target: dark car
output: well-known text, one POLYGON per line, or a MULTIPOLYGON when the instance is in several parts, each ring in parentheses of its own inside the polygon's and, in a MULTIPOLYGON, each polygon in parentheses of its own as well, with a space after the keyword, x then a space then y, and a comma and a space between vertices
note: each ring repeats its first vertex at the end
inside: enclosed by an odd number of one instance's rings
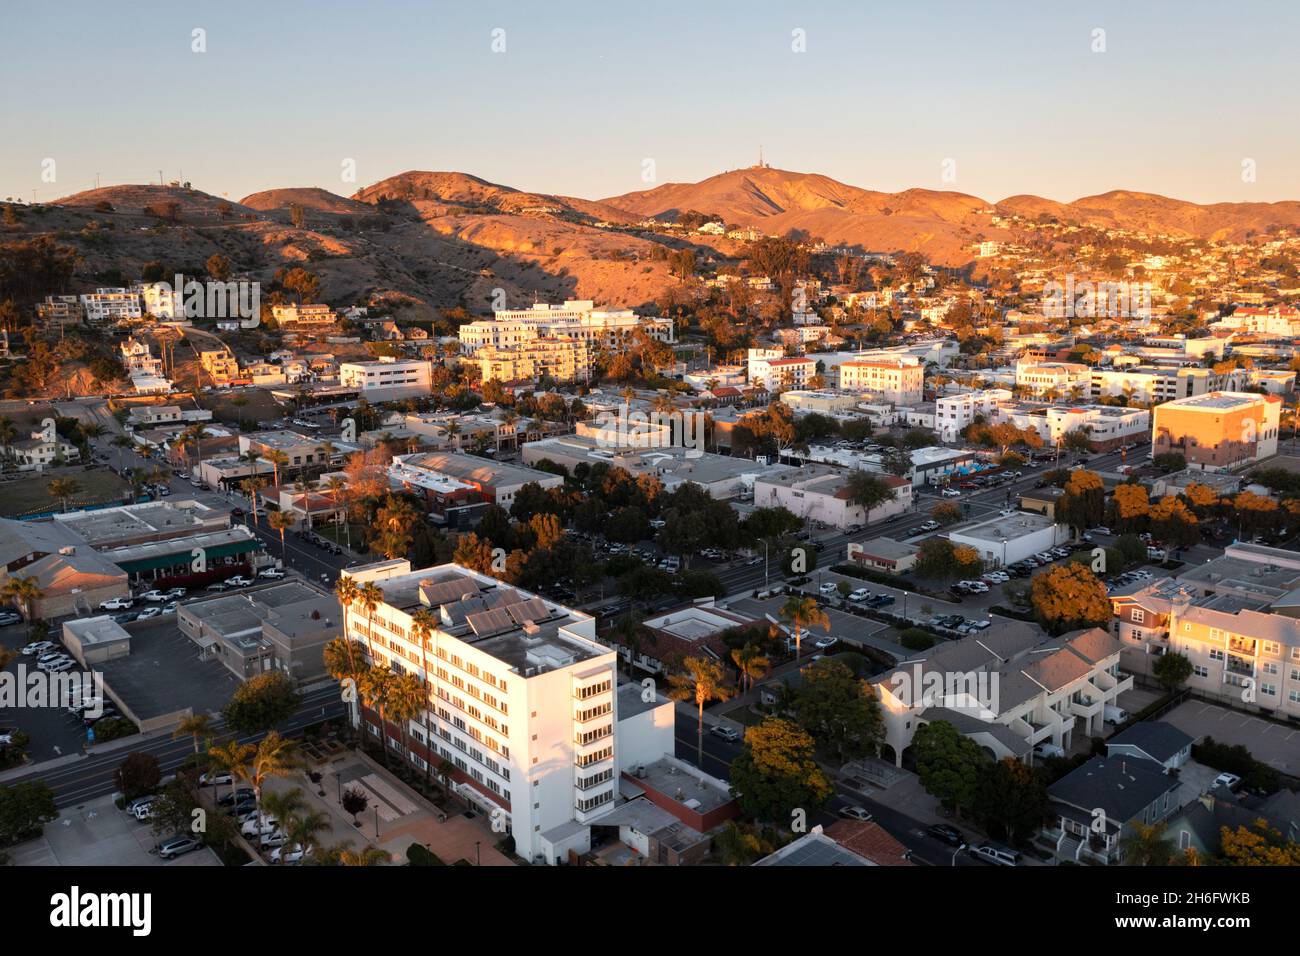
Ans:
POLYGON ((255 795, 253 789, 248 787, 240 787, 229 793, 222 795, 217 802, 219 806, 225 807, 233 805, 241 801, 253 799, 255 795))
POLYGON ((949 824, 938 823, 928 827, 927 832, 930 836, 955 848, 965 847, 966 842, 959 830, 949 824))

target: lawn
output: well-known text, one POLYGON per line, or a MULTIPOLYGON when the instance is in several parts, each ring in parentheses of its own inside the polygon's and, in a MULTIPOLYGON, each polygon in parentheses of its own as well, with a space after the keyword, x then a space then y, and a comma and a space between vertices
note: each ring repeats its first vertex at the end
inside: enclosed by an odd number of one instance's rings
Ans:
POLYGON ((49 483, 56 478, 72 478, 80 487, 80 491, 68 500, 69 509, 98 504, 123 503, 125 494, 129 494, 130 484, 101 465, 87 470, 80 466, 46 469, 43 473, 24 473, 0 483, 0 513, 9 518, 60 510, 62 503, 48 494, 49 483))

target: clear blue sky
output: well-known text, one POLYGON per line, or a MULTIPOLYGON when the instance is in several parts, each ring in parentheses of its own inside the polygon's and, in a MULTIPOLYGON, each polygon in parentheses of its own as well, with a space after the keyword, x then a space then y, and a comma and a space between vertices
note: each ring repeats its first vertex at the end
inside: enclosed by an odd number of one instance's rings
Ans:
POLYGON ((732 0, 565 2, 406 2, 375 0, 135 0, 129 3, 4 1, 0 13, 0 196, 49 199, 91 186, 185 176, 199 189, 236 199, 259 189, 315 185, 343 194, 407 169, 460 170, 518 188, 595 198, 642 188, 642 160, 654 158, 658 182, 691 181, 754 161, 760 143, 773 166, 822 173, 868 189, 951 188, 995 200, 1020 192, 1068 200, 1118 187, 1201 201, 1300 199, 1299 84, 1294 80, 1300 5, 1288 2, 889 2, 739 2, 732 0), (207 53, 191 53, 192 29, 206 29, 207 53), (340 163, 356 159, 357 183, 341 182, 340 163), (56 160, 57 183, 41 183, 41 162, 56 160), (1257 161, 1257 182, 1241 182, 1244 158, 1257 161), (1106 53, 1091 52, 1093 28, 1105 29, 1106 53), (505 53, 491 52, 493 28, 505 29, 505 53), (956 182, 942 183, 941 162, 956 160, 956 182), (794 29, 806 31, 806 53, 791 52, 794 29))

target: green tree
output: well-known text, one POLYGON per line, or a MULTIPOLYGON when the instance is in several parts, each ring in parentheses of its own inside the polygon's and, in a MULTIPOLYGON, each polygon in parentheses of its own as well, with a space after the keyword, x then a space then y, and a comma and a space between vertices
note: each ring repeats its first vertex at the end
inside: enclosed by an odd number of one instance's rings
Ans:
POLYGON ((299 707, 302 699, 290 677, 280 671, 269 671, 253 676, 239 686, 223 709, 222 713, 228 725, 240 734, 252 735, 268 730, 290 717, 299 707))
POLYGON ((809 596, 791 595, 778 611, 779 616, 790 623, 794 629, 796 660, 800 657, 802 632, 816 625, 829 633, 830 621, 828 615, 822 611, 815 598, 809 596))
POLYGON ((839 763, 876 754, 883 735, 883 723, 874 691, 865 681, 859 680, 849 668, 833 659, 826 657, 802 671, 802 682, 796 694, 793 707, 793 717, 816 741, 821 751, 831 756, 839 763))
POLYGON ((815 759, 815 743, 812 737, 794 722, 778 718, 767 718, 761 723, 747 729, 742 753, 731 764, 730 773, 731 789, 738 799, 742 812, 747 816, 788 826, 796 809, 809 814, 822 806, 833 793, 833 788, 815 759))
POLYGON ((1047 812, 1048 802, 1046 788, 1039 775, 1024 763, 1013 758, 1006 758, 999 761, 983 764, 979 775, 972 809, 986 830, 997 839, 1004 839, 1013 844, 1021 842, 1039 829, 1047 812))
POLYGON ((161 780, 161 771, 159 762, 156 756, 140 752, 133 752, 127 756, 114 772, 114 781, 117 788, 128 801, 145 794, 153 792, 161 780))
POLYGON ((0 847, 10 846, 40 834, 45 823, 57 818, 58 814, 53 792, 46 783, 38 782, 23 782, 0 788, 0 847))
POLYGON ((1080 469, 1071 473, 1064 487, 1064 493, 1058 501, 1056 509, 1057 519, 1070 526, 1078 533, 1100 524, 1104 518, 1105 508, 1105 490, 1101 476, 1094 472, 1080 469))
POLYGON ((1152 674, 1169 692, 1173 692, 1183 685, 1191 676, 1193 672, 1193 665, 1185 654, 1170 651, 1158 657, 1152 667, 1152 674))
POLYGON ((673 700, 693 701, 697 708, 697 722, 698 766, 703 767, 703 708, 712 701, 723 701, 732 697, 732 689, 724 684, 724 671, 721 664, 702 657, 687 657, 683 662, 683 670, 669 675, 669 695, 673 700))
POLYGON ((920 783, 926 792, 940 800, 945 807, 959 814, 963 807, 970 807, 974 800, 981 772, 988 759, 978 745, 957 731, 951 723, 941 720, 926 724, 917 730, 912 741, 920 783))
POLYGON ((1125 866, 1161 867, 1173 865, 1175 861, 1176 851, 1173 841, 1166 836, 1167 823, 1161 822, 1150 824, 1134 821, 1121 837, 1119 846, 1125 866))

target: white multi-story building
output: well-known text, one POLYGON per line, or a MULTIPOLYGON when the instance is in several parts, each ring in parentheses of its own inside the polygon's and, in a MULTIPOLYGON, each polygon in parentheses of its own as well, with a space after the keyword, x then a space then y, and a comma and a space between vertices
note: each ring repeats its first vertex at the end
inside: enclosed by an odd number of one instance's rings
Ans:
POLYGON ((186 318, 182 292, 166 282, 141 283, 131 289, 139 295, 143 303, 144 311, 149 315, 163 321, 171 321, 182 320, 186 318))
POLYGON ((894 404, 909 405, 918 403, 923 399, 924 368, 915 358, 911 356, 894 360, 857 360, 845 362, 839 365, 839 387, 844 390, 868 392, 882 401, 894 404))
POLYGON ((989 421, 993 418, 1000 404, 1012 400, 1012 393, 1005 389, 987 389, 938 398, 935 403, 935 428, 944 442, 957 441, 963 429, 974 422, 978 415, 989 421))
POLYGON ((672 751, 673 721, 620 725, 616 652, 595 641, 595 619, 454 564, 416 570, 403 558, 344 571, 343 576, 359 586, 375 585, 383 595, 371 612, 356 603, 344 607, 345 634, 362 644, 374 664, 417 676, 428 690, 428 709, 402 727, 382 726, 378 713, 365 709, 359 714, 369 734, 422 771, 445 761, 455 765, 454 789, 487 813, 495 830, 511 832, 519 856, 552 864, 590 848, 590 821, 611 809, 619 796, 620 751, 625 745, 639 754, 672 751), (651 734, 653 741, 623 740, 627 735, 651 734), (416 614, 427 618, 428 630, 422 633, 416 614))
POLYGON ((481 347, 509 348, 521 346, 538 339, 577 339, 593 348, 621 349, 627 345, 635 332, 641 331, 656 341, 674 342, 674 324, 671 318, 639 316, 631 310, 601 310, 590 300, 567 300, 561 305, 538 303, 528 309, 496 310, 493 319, 475 321, 461 326, 458 335, 463 353, 472 354, 481 347))
POLYGON ((1294 338, 1300 336, 1300 310, 1287 306, 1258 307, 1250 306, 1239 306, 1231 315, 1223 317, 1215 323, 1215 327, 1230 330, 1272 337, 1294 338))
POLYGON ((81 295, 80 299, 87 323, 91 325, 98 325, 126 320, 140 319, 143 314, 141 298, 138 292, 118 287, 97 288, 94 293, 81 295))
POLYGON ((136 377, 137 373, 153 376, 158 376, 162 374, 162 359, 152 356, 150 345, 146 342, 130 337, 121 345, 122 360, 130 376, 136 377))
POLYGON ((883 474, 873 476, 887 485, 895 497, 878 505, 869 512, 848 497, 848 472, 818 464, 810 464, 796 470, 775 474, 762 474, 754 482, 754 507, 784 507, 800 518, 819 521, 843 530, 879 522, 906 512, 912 505, 912 484, 907 479, 883 474))
POLYGON ((1208 368, 1190 366, 1174 367, 1135 366, 1122 369, 1092 369, 1091 376, 1092 398, 1126 396, 1131 400, 1151 404, 1157 404, 1222 390, 1234 391, 1242 389, 1249 379, 1249 370, 1236 369, 1220 374, 1208 368))
POLYGON ((272 315, 278 326, 285 331, 295 331, 301 329, 322 329, 332 327, 336 324, 336 316, 327 304, 288 304, 272 306, 272 315))
POLYGON ((1016 365, 1016 385, 1031 394, 1042 395, 1050 392, 1063 397, 1068 396, 1073 389, 1082 397, 1089 393, 1091 376, 1091 369, 1087 365, 1072 363, 1049 362, 1045 363, 1029 363, 1021 362, 1016 365))
POLYGON ((810 357, 786 357, 782 349, 749 349, 747 355, 748 377, 750 386, 767 388, 770 392, 777 389, 804 389, 816 373, 816 362, 810 357))
POLYGON ((429 360, 413 359, 399 359, 389 356, 383 356, 373 361, 342 362, 339 368, 340 386, 344 388, 356 388, 368 400, 379 401, 429 395, 432 389, 432 364, 429 360))

